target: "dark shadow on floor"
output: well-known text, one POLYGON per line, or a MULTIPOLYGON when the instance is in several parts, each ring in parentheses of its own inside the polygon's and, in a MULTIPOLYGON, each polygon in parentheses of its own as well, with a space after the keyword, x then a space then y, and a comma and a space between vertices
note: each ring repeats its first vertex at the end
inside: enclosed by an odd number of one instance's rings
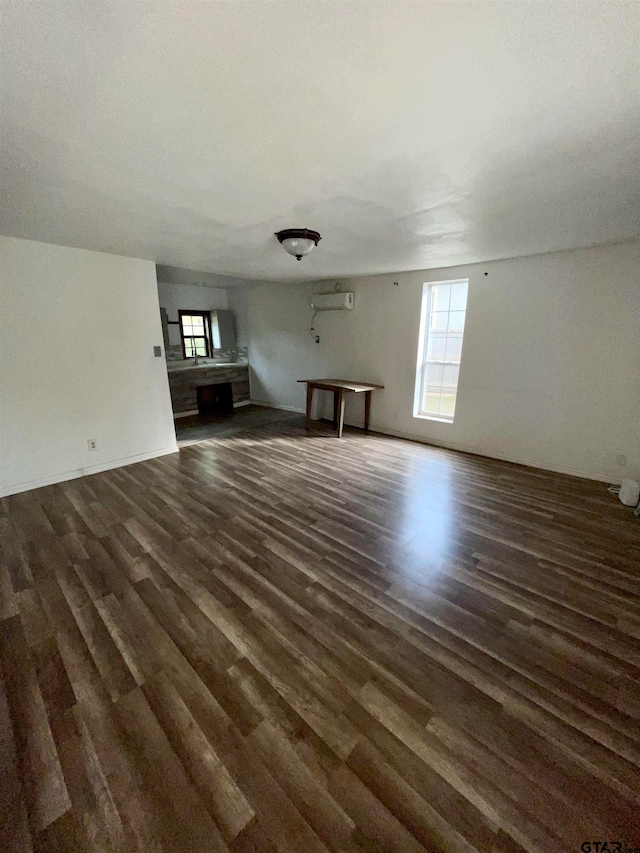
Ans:
POLYGON ((248 429, 282 421, 299 419, 301 416, 297 413, 275 408, 270 408, 250 404, 235 409, 232 415, 225 417, 194 415, 175 419, 176 436, 178 445, 183 446, 197 442, 229 435, 248 429))

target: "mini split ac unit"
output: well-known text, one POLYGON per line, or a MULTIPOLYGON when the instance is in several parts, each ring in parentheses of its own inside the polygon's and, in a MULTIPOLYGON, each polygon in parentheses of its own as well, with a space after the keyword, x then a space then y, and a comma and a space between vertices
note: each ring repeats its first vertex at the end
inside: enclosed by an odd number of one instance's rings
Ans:
POLYGON ((329 293, 319 293, 313 294, 311 304, 312 308, 316 311, 337 310, 350 310, 354 308, 354 292, 331 292, 329 293))

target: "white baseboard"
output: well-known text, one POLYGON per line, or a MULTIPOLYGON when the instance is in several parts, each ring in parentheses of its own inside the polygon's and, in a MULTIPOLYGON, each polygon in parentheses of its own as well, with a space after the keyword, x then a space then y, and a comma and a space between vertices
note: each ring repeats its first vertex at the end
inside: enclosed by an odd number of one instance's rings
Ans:
POLYGON ((121 467, 178 452, 178 444, 165 448, 88 467, 65 472, 42 479, 34 480, 8 487, 8 490, 0 490, 0 497, 3 497, 51 485, 121 467))
MULTIPOLYGON (((612 484, 614 480, 595 473, 564 467, 551 465, 503 454, 490 454, 471 446, 425 438, 423 436, 370 425, 370 432, 377 435, 396 437, 427 445, 463 452, 517 464, 536 469, 554 472, 612 484)), ((88 467, 61 473, 47 478, 30 481, 12 486, 0 491, 0 497, 6 497, 15 494, 133 464, 177 452, 179 448, 177 444, 166 448, 88 467)), ((266 401, 250 400, 234 404, 234 406, 254 405, 305 414, 305 409, 266 401)), ((364 424, 362 422, 349 422, 345 425, 363 429, 364 424)))
MULTIPOLYGON (((420 435, 395 430, 370 424, 370 432, 375 434, 401 438, 427 445, 435 446, 508 462, 550 472, 559 473, 600 482, 611 483, 616 482, 615 480, 599 474, 562 466, 557 466, 508 455, 488 453, 472 446, 426 438, 420 435)), ((252 400, 253 404, 294 411, 305 415, 305 410, 272 402, 266 402, 252 400)), ((364 429, 364 421, 358 421, 354 422, 345 420, 345 425, 357 428, 364 429)))
MULTIPOLYGON (((398 431, 386 428, 379 428, 370 425, 370 432, 382 436, 386 435, 401 438, 419 443, 462 452, 521 465, 540 470, 553 472, 601 482, 611 483, 615 481, 599 474, 561 466, 557 466, 508 455, 488 453, 472 446, 426 438, 422 436, 398 431)), ((364 422, 349 423, 345 421, 345 425, 351 426, 362 429, 364 428, 364 422)))

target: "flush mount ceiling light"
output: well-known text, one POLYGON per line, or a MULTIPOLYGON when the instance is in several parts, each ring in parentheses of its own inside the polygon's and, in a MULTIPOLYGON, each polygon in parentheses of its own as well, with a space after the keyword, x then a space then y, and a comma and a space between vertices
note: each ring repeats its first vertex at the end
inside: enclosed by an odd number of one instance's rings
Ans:
POLYGON ((297 260, 301 260, 302 256, 308 254, 317 245, 321 238, 318 232, 312 230, 295 228, 293 229, 286 229, 276 233, 275 235, 283 247, 290 255, 295 256, 297 260))

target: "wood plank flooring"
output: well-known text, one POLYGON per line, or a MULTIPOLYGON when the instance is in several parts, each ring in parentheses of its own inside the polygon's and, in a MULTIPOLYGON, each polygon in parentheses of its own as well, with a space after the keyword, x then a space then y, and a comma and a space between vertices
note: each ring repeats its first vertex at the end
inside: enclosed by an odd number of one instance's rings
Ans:
POLYGON ((177 443, 180 447, 208 439, 231 435, 243 430, 251 429, 284 420, 299 419, 299 415, 286 410, 252 404, 236 407, 231 415, 223 417, 205 416, 197 414, 174 419, 177 443))
POLYGON ((188 446, 177 454, 0 500, 0 719, 2 776, 0 849, 10 851, 177 851, 268 853, 455 851, 461 853, 573 853, 596 841, 640 849, 640 524, 599 484, 352 430, 340 441, 321 430, 306 434, 299 418, 188 446))

